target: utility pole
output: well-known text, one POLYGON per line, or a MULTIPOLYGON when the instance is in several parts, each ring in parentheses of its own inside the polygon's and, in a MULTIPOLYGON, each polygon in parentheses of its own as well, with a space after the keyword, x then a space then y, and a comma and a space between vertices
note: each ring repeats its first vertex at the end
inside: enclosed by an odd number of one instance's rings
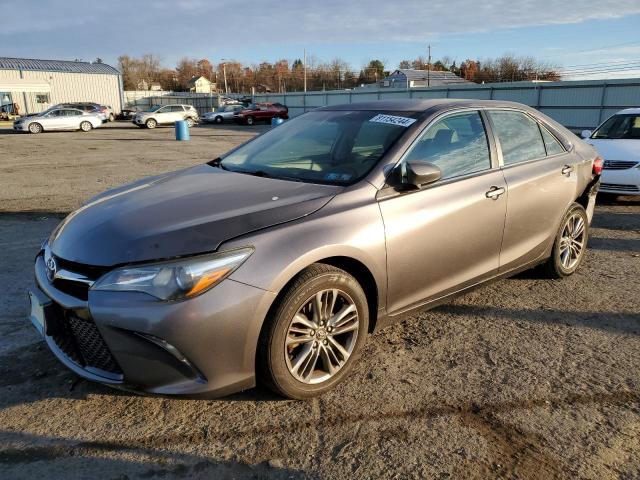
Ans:
POLYGON ((431 57, 431 47, 429 43, 428 48, 428 56, 427 75, 427 85, 429 88, 430 84, 430 77, 431 57))
POLYGON ((308 91, 307 90, 307 66, 306 51, 306 47, 303 52, 303 68, 304 88, 304 92, 308 91))
POLYGON ((225 89, 225 93, 228 94, 228 88, 226 72, 226 63, 223 63, 223 73, 225 89))

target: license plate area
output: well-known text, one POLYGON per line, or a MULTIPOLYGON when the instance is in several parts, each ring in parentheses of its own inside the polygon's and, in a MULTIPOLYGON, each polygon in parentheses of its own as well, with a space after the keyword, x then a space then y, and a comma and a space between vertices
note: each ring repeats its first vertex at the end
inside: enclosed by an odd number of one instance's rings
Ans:
POLYGON ((30 309, 30 320, 38 332, 43 336, 47 334, 48 326, 48 319, 52 318, 53 308, 53 303, 50 299, 40 292, 36 291, 29 291, 30 309))

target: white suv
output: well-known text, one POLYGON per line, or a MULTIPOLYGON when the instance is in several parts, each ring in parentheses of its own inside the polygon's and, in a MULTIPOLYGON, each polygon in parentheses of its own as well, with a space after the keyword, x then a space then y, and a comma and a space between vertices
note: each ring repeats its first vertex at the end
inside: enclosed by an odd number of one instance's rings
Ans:
POLYGON ((133 119, 132 122, 140 127, 144 127, 152 129, 159 125, 173 125, 176 121, 185 120, 190 128, 197 123, 199 119, 197 110, 192 105, 173 105, 155 106, 147 111, 137 113, 133 119))

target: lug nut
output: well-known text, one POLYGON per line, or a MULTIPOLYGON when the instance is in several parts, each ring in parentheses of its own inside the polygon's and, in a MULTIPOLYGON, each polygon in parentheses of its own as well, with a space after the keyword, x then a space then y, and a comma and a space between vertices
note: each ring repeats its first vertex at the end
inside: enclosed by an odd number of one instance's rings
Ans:
POLYGON ((328 343, 327 339, 326 341, 325 339, 323 342, 324 345, 327 345, 328 343))
POLYGON ((318 344, 316 343, 318 342, 314 341, 312 347, 315 348, 316 348, 318 344))
POLYGON ((311 330, 310 333, 311 336, 314 336, 315 334, 315 330, 311 330))

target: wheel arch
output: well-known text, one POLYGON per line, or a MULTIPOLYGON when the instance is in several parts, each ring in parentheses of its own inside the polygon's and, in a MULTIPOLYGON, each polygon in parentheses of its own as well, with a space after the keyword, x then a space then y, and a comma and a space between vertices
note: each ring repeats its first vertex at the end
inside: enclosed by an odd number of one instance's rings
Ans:
POLYGON ((306 264, 297 270, 279 290, 268 311, 267 318, 278 305, 280 300, 289 287, 302 272, 310 266, 317 263, 330 265, 343 270, 353 276, 362 287, 366 297, 369 309, 369 333, 375 332, 378 318, 378 310, 380 303, 380 289, 373 273, 363 262, 353 257, 342 255, 336 255, 317 259, 312 262, 306 264))

